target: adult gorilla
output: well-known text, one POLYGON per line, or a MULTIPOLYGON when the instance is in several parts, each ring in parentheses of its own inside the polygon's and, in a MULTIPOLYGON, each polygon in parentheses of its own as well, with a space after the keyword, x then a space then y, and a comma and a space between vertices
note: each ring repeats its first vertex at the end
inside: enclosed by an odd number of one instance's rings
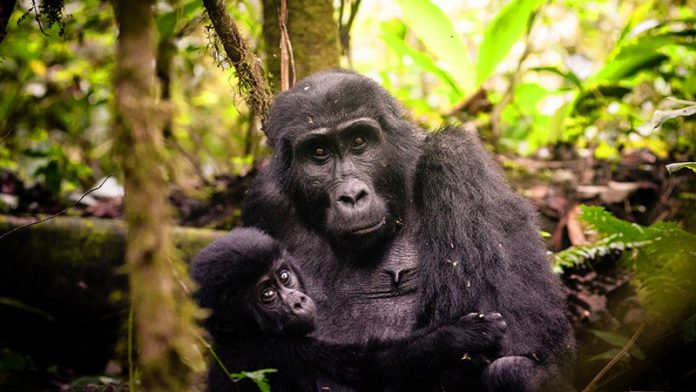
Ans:
MULTIPOLYGON (((530 205, 511 191, 475 136, 451 127, 430 135, 402 118, 402 109, 395 99, 373 81, 349 71, 328 71, 310 76, 276 98, 264 130, 275 149, 270 167, 258 177, 247 195, 243 213, 244 225, 259 227, 283 243, 301 264, 306 275, 308 294, 316 300, 319 315, 315 337, 333 343, 357 343, 406 337, 419 328, 439 326, 470 312, 500 312, 508 325, 502 352, 478 377, 467 376, 464 362, 452 364, 437 380, 423 380, 430 388, 508 390, 536 390, 550 382, 557 382, 573 342, 565 315, 559 281, 551 272, 530 205)), ((342 387, 326 380, 333 391, 342 387)))

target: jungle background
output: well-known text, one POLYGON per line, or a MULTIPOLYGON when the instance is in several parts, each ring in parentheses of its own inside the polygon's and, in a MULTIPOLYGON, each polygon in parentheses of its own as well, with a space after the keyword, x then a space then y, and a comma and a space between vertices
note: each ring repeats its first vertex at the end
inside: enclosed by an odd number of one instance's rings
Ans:
MULTIPOLYGON (((212 355, 197 322, 205 315, 190 302, 186 263, 204 244, 240 223, 240 207, 251 178, 267 164, 270 152, 260 129, 270 97, 308 74, 325 68, 347 67, 375 79, 403 103, 410 118, 432 131, 444 123, 455 123, 476 131, 500 164, 513 188, 536 204, 554 268, 563 280, 578 341, 577 390, 693 390, 696 386, 696 92, 696 2, 692 0, 480 0, 454 1, 418 0, 265 0, 261 1, 175 0, 1 1, 0 8, 0 307, 0 391, 49 390, 199 390, 206 363, 212 355)), ((263 371, 229 375, 233 378, 252 377, 264 390, 263 371)))

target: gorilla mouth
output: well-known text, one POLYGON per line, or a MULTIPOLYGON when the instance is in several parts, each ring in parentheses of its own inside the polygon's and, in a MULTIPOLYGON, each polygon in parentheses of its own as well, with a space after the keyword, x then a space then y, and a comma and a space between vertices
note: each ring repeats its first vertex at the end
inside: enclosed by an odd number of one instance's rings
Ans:
POLYGON ((350 230, 349 233, 353 235, 360 235, 369 234, 374 232, 380 229, 384 226, 386 222, 386 218, 382 218, 378 223, 350 230))

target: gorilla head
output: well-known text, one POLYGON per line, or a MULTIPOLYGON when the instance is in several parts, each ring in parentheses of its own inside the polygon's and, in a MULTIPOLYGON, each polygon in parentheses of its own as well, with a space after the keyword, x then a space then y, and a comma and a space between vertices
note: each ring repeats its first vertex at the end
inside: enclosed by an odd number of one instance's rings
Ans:
POLYGON ((310 297, 305 294, 303 278, 290 254, 281 247, 279 243, 259 230, 248 228, 234 230, 228 234, 219 238, 201 251, 192 262, 192 277, 201 285, 196 297, 202 307, 212 309, 213 313, 206 323, 208 328, 215 337, 224 334, 234 334, 238 336, 303 335, 314 329, 316 311, 314 303, 310 297))
POLYGON ((307 227, 323 236, 335 245, 361 250, 371 249, 392 236, 405 218, 406 207, 410 199, 410 183, 414 164, 412 157, 418 156, 419 137, 411 125, 401 118, 401 107, 383 88, 362 76, 346 71, 334 71, 316 74, 303 80, 293 88, 279 95, 271 108, 269 120, 264 129, 275 149, 272 172, 282 174, 278 181, 292 201, 302 220, 307 227))

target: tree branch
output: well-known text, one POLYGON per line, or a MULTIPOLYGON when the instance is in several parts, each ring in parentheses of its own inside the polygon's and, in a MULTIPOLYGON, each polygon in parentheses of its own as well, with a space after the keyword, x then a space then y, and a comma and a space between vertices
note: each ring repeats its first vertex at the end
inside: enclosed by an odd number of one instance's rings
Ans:
POLYGON ((222 44, 230 63, 234 66, 240 89, 243 93, 245 101, 251 110, 261 116, 263 122, 265 121, 270 104, 271 94, 261 62, 251 51, 245 39, 241 35, 238 28, 229 16, 222 0, 202 0, 208 13, 214 29, 222 44))

